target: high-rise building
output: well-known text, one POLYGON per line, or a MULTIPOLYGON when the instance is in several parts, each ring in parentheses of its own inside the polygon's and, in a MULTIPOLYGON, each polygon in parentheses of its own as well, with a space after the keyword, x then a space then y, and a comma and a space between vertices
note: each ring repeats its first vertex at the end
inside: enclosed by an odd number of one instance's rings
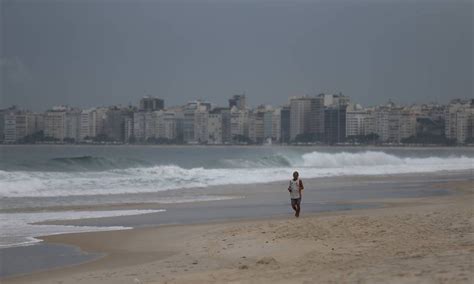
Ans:
POLYGON ((16 116, 14 112, 9 112, 4 115, 4 143, 15 143, 17 140, 17 136, 16 129, 17 131, 16 122, 16 116))
POLYGON ((28 135, 30 135, 41 130, 43 130, 42 115, 28 111, 18 109, 18 108, 14 106, 9 108, 0 110, 0 142, 10 143, 14 143, 28 135))
POLYGON ((374 132, 378 135, 380 142, 391 143, 401 143, 403 139, 416 135, 417 117, 417 111, 411 108, 397 106, 392 103, 386 104, 388 105, 376 107, 373 112, 369 112, 369 116, 365 120, 366 135, 371 133, 372 124, 374 127, 374 132), (367 119, 373 120, 373 123, 368 121, 371 121, 367 119))
POLYGON ((235 106, 231 108, 230 112, 231 118, 230 116, 231 136, 234 141, 237 137, 248 137, 249 135, 249 111, 245 109, 239 109, 235 106))
POLYGON ((388 113, 388 138, 386 142, 397 143, 401 142, 400 141, 400 110, 396 109, 391 109, 388 113))
POLYGON ((248 123, 248 136, 251 141, 258 144, 263 143, 264 138, 264 114, 265 114, 264 110, 260 110, 256 110, 251 112, 249 112, 248 123))
POLYGON ((399 143, 403 139, 411 137, 416 135, 417 117, 417 115, 413 112, 408 109, 404 110, 402 110, 400 114, 400 138, 399 143))
POLYGON ((173 140, 177 138, 176 127, 176 112, 173 110, 165 110, 155 112, 155 137, 164 139, 173 140))
POLYGON ((312 96, 294 97, 290 98, 290 139, 294 141, 297 136, 302 134, 311 135, 315 138, 323 136, 324 130, 324 121, 325 117, 324 112, 324 98, 322 94, 318 96, 312 96))
POLYGON ((65 137, 63 138, 68 138, 74 142, 78 142, 80 140, 81 120, 81 112, 78 110, 69 110, 66 112, 65 119, 65 137))
POLYGON ((124 141, 125 132, 124 134, 125 126, 125 113, 123 109, 116 107, 112 107, 107 110, 105 114, 104 125, 104 131, 105 137, 110 140, 117 141, 124 141))
POLYGON ((0 112, 0 142, 2 142, 4 141, 5 133, 5 116, 7 112, 7 110, 5 109, 1 109, 0 112))
POLYGON ((32 129, 31 124, 32 123, 30 119, 29 119, 31 116, 24 112, 20 112, 20 113, 15 114, 16 126, 15 141, 20 139, 24 137, 29 134, 30 134, 30 129, 32 129))
POLYGON ((325 119, 324 110, 325 110, 324 101, 320 96, 316 96, 318 97, 310 97, 310 106, 309 129, 309 133, 317 136, 322 137, 324 133, 325 129, 324 128, 324 117, 325 119))
POLYGON ((53 138, 62 141, 66 138, 66 117, 67 107, 54 107, 54 108, 46 112, 44 118, 44 133, 45 137, 53 138))
POLYGON ((229 107, 230 109, 235 106, 237 109, 242 110, 246 109, 246 98, 245 93, 243 94, 235 95, 230 99, 229 100, 229 107))
POLYGON ((135 141, 130 141, 134 139, 134 124, 133 117, 134 119, 134 115, 133 113, 131 114, 127 114, 124 119, 124 142, 129 143, 129 142, 133 142, 135 141))
POLYGON ((278 108, 274 110, 272 116, 272 132, 271 136, 273 141, 276 142, 280 142, 281 140, 281 108, 278 108))
POLYGON ((211 103, 198 100, 189 102, 184 106, 183 111, 183 115, 182 124, 177 125, 180 129, 182 125, 182 131, 183 141, 186 143, 206 143, 208 137, 207 128, 207 122, 209 111, 211 108, 211 103))
POLYGON ((184 107, 183 112, 183 122, 182 126, 183 132, 183 141, 186 143, 192 143, 196 142, 195 139, 195 132, 194 134, 195 126, 195 113, 198 106, 198 102, 190 102, 184 107))
POLYGON ((86 110, 82 110, 80 116, 80 130, 79 139, 80 141, 84 141, 88 139, 91 139, 96 136, 95 129, 96 131, 94 116, 94 109, 90 109, 86 110))
POLYGON ((335 106, 340 106, 345 107, 343 106, 348 106, 350 102, 350 97, 346 96, 341 93, 333 95, 332 105, 335 106))
POLYGON ((42 113, 35 113, 33 114, 34 118, 34 131, 31 133, 36 133, 42 131, 44 131, 44 114, 42 113))
POLYGON ((182 143, 185 141, 184 138, 184 110, 181 108, 176 108, 174 111, 175 115, 174 116, 175 125, 176 129, 176 140, 179 142, 177 143, 182 143))
POLYGON ((94 110, 93 115, 93 124, 95 128, 94 133, 95 131, 95 137, 101 136, 105 135, 105 127, 104 129, 106 116, 108 109, 109 108, 103 107, 99 107, 94 110))
POLYGON ((38 114, 28 111, 22 111, 16 114, 16 130, 17 140, 19 140, 38 131, 43 130, 42 120, 42 116, 38 114))
POLYGON ((146 96, 140 100, 140 103, 139 110, 147 112, 156 111, 164 109, 164 100, 159 98, 146 96))
POLYGON ((267 106, 263 113, 263 139, 273 141, 274 139, 273 131, 274 123, 273 117, 274 115, 274 109, 268 106, 267 106))
POLYGON ((467 101, 457 100, 451 102, 446 111, 445 116, 445 134, 447 138, 451 139, 455 139, 459 143, 465 143, 466 140, 473 137, 474 129, 474 105, 472 101, 467 101))
POLYGON ((367 115, 364 117, 363 122, 363 135, 377 134, 376 133, 376 126, 375 117, 373 109, 368 109, 367 111, 367 115))
POLYGON ((379 107, 374 110, 373 115, 375 123, 375 132, 378 136, 380 141, 384 142, 389 140, 389 118, 390 108, 383 106, 385 107, 379 107))
POLYGON ((370 115, 369 112, 358 105, 351 105, 347 107, 346 116, 346 137, 366 135, 366 124, 368 116, 370 115))
POLYGON ((328 107, 333 105, 333 95, 329 95, 322 93, 317 96, 323 100, 324 107, 328 107))
POLYGON ((309 133, 310 126, 311 104, 311 99, 305 96, 303 97, 292 97, 290 100, 290 139, 293 140, 299 135, 305 134, 309 133))
POLYGON ((227 144, 232 142, 231 127, 231 113, 230 108, 215 108, 214 111, 216 111, 220 113, 222 118, 222 142, 223 144, 227 144))
POLYGON ((223 114, 220 109, 213 109, 213 110, 209 112, 208 127, 208 140, 207 140, 209 144, 223 144, 223 114))
POLYGON ((146 142, 148 138, 152 138, 155 137, 155 124, 154 113, 150 112, 137 111, 133 113, 133 136, 132 140, 139 142, 146 142))
POLYGON ((280 142, 283 143, 289 143, 290 141, 290 107, 288 106, 283 106, 280 111, 280 142))
POLYGON ((195 111, 194 118, 194 141, 198 142, 199 143, 207 143, 208 137, 209 139, 208 126, 209 112, 207 106, 203 105, 199 105, 196 109, 195 111))
POLYGON ((324 119, 325 131, 324 130, 326 143, 330 144, 341 143, 345 141, 346 135, 346 113, 347 105, 340 105, 338 106, 332 106, 325 109, 325 115, 324 119))

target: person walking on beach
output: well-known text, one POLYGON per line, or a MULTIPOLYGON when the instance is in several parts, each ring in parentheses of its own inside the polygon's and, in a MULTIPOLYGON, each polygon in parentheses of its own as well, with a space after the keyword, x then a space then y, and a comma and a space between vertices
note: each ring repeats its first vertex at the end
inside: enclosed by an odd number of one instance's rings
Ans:
POLYGON ((299 174, 296 170, 293 174, 293 179, 290 180, 288 190, 290 192, 291 204, 292 207, 295 212, 295 217, 299 217, 301 208, 302 189, 303 190, 304 189, 303 182, 299 178, 299 174))

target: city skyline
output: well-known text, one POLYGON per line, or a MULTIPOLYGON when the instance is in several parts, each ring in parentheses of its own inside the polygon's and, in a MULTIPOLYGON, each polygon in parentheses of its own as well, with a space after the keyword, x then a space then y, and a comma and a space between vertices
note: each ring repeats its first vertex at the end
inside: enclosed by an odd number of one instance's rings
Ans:
POLYGON ((348 1, 289 2, 185 1, 92 2, 86 1, 65 2, 60 1, 0 1, 2 11, 0 60, 1 76, 1 108, 16 104, 34 110, 41 110, 52 105, 63 104, 85 107, 92 105, 118 104, 126 105, 147 94, 164 98, 171 106, 197 98, 224 105, 229 95, 245 91, 249 97, 249 105, 271 102, 276 105, 285 103, 288 96, 319 93, 345 93, 365 105, 384 103, 390 99, 403 104, 430 102, 446 103, 453 98, 473 96, 472 77, 472 1, 386 1, 376 2, 362 1, 355 3, 348 1))
POLYGON ((227 106, 222 107, 207 101, 195 100, 179 106, 166 107, 163 98, 144 96, 136 106, 120 107, 116 106, 98 107, 83 109, 66 106, 55 106, 42 113, 28 111, 15 108, 0 109, 0 140, 4 143, 101 143, 105 142, 122 143, 172 144, 248 144, 287 143, 360 144, 443 144, 447 145, 464 144, 471 144, 474 139, 474 100, 453 99, 448 105, 427 104, 404 106, 391 102, 381 105, 364 108, 343 94, 290 97, 288 105, 282 106, 260 105, 254 108, 248 107, 246 94, 229 97, 227 106))
MULTIPOLYGON (((59 102, 40 109, 36 108, 30 108, 14 104, 0 107, 0 109, 16 108, 23 111, 42 112, 48 111, 56 107, 65 107, 84 110, 98 108, 123 107, 130 107, 135 108, 139 107, 139 101, 144 98, 150 97, 151 98, 158 98, 164 100, 163 97, 151 95, 144 95, 136 99, 125 104, 117 103, 106 103, 98 105, 87 104, 83 106, 79 105, 73 105, 59 102)), ((353 103, 357 104, 365 108, 371 108, 388 104, 394 103, 400 106, 427 105, 446 105, 455 100, 470 100, 470 97, 459 97, 450 99, 445 102, 433 101, 415 102, 401 103, 395 99, 389 98, 385 101, 379 103, 367 104, 363 104, 360 102, 353 101, 353 103)), ((316 97, 322 95, 338 96, 339 95, 347 96, 353 99, 352 97, 341 92, 328 93, 320 92, 312 94, 304 94, 288 96, 286 102, 275 104, 262 102, 253 104, 252 105, 246 104, 249 109, 253 109, 262 106, 282 107, 289 106, 291 99, 297 97, 316 97)), ((193 102, 204 102, 211 103, 213 107, 228 107, 229 96, 225 99, 223 104, 219 104, 212 101, 200 98, 196 98, 170 105, 167 103, 163 109, 180 107, 193 102)), ((250 96, 245 92, 242 93, 234 93, 230 96, 235 96, 244 95, 248 103, 250 96)))

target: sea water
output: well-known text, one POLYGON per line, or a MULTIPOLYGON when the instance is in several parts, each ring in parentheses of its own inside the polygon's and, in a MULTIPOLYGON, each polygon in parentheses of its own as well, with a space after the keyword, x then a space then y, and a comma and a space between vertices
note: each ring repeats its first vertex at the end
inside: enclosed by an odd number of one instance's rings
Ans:
POLYGON ((341 176, 374 176, 413 173, 474 171, 474 148, 419 148, 309 147, 193 146, 104 146, 48 145, 20 146, 1 146, 0 175, 0 225, 10 231, 10 236, 0 231, 0 245, 24 243, 44 230, 43 234, 94 230, 94 228, 61 228, 31 227, 32 223, 40 221, 129 215, 148 213, 140 210, 120 210, 89 212, 56 210, 52 213, 31 213, 31 211, 44 210, 58 206, 65 207, 71 206, 153 202, 160 203, 171 203, 192 202, 238 198, 243 196, 221 195, 218 186, 266 183, 285 180, 297 169, 305 179, 341 176), (215 186, 215 192, 209 193, 199 189, 215 186))

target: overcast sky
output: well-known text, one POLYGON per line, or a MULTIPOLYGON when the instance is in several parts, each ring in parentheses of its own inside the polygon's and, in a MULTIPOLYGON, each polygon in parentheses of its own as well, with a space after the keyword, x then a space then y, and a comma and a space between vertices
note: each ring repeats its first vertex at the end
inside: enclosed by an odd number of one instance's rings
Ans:
POLYGON ((142 1, 80 0, 46 1, 42 0, 20 1, 1 0, 1 108, 14 104, 35 110, 43 110, 53 105, 64 104, 81 107, 136 103, 141 96, 150 95, 165 98, 165 105, 174 105, 198 98, 225 105, 232 94, 245 91, 250 105, 267 104, 278 105, 286 103, 289 96, 320 93, 343 93, 366 106, 385 102, 389 99, 399 103, 408 103, 438 101, 443 103, 457 97, 466 98, 473 97, 473 1, 398 1, 394 0, 368 1, 190 1, 142 1))

